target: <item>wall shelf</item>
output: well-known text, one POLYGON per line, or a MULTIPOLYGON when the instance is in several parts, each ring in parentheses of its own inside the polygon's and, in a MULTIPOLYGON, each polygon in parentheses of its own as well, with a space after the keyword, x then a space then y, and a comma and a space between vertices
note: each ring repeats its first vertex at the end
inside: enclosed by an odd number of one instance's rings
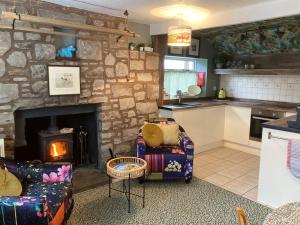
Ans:
POLYGON ((55 60, 60 61, 72 61, 76 62, 82 60, 79 58, 75 58, 61 57, 56 57, 55 60))
POLYGON ((300 69, 215 69, 214 72, 215 74, 220 75, 300 75, 300 69))

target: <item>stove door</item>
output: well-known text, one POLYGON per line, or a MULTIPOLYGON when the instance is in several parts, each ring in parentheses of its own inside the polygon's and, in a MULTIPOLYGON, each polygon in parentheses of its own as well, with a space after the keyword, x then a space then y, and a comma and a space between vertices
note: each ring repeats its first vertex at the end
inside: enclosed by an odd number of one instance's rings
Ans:
POLYGON ((262 137, 262 124, 268 122, 275 120, 275 118, 264 117, 262 116, 255 115, 251 115, 250 133, 250 140, 259 141, 261 141, 262 137))

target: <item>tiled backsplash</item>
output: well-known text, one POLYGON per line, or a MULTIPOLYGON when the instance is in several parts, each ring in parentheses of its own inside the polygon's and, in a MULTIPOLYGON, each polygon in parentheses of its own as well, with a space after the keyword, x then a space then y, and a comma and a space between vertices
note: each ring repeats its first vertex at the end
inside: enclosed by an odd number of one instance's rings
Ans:
POLYGON ((255 75, 225 75, 221 77, 220 87, 225 89, 227 96, 230 97, 265 100, 287 102, 300 103, 300 76, 272 75, 259 76, 255 75))

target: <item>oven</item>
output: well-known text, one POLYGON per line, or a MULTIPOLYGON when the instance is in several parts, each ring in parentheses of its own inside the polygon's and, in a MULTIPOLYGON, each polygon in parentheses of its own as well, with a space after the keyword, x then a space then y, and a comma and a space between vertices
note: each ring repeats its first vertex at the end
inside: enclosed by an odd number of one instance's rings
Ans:
POLYGON ((278 119, 285 117, 284 116, 284 112, 280 111, 267 110, 256 108, 252 108, 251 115, 250 132, 249 139, 252 140, 257 141, 261 141, 262 137, 262 124, 268 122, 278 119))

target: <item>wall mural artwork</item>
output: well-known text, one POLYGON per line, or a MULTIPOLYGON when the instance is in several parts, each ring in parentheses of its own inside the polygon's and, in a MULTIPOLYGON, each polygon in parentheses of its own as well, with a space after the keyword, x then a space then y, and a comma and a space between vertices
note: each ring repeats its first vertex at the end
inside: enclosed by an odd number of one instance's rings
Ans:
POLYGON ((215 36, 213 40, 214 45, 217 50, 225 54, 230 55, 246 55, 278 53, 300 53, 300 26, 282 26, 277 28, 261 29, 253 30, 241 33, 225 33, 215 36))

